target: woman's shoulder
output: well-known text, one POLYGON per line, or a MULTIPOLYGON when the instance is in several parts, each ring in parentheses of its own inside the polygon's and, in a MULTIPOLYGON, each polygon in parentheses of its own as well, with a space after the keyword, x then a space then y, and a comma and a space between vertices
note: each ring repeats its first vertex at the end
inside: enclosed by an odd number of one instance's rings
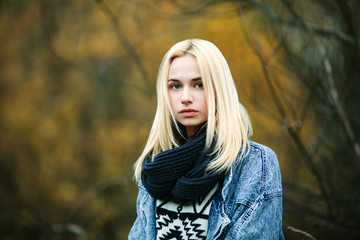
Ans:
POLYGON ((278 168, 278 161, 277 156, 273 150, 269 147, 254 141, 249 141, 249 145, 247 149, 247 153, 245 157, 241 157, 241 153, 238 154, 237 158, 232 167, 234 169, 236 169, 236 171, 242 171, 241 169, 245 167, 249 167, 254 170, 256 169, 257 170, 266 171, 266 168, 271 167, 269 168, 277 167, 273 165, 277 165, 278 168))
POLYGON ((271 158, 271 160, 277 160, 277 157, 275 153, 271 148, 267 146, 256 142, 251 140, 249 140, 250 149, 249 154, 250 157, 255 157, 253 156, 264 158, 271 158))

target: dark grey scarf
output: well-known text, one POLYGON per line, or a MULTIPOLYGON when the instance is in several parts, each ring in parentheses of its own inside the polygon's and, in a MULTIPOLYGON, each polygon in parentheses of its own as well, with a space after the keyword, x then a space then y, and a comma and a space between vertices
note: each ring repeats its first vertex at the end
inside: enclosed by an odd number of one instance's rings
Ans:
POLYGON ((183 203, 200 198, 205 197, 222 177, 222 174, 212 173, 206 173, 206 168, 210 161, 211 162, 215 155, 210 155, 211 149, 205 152, 204 150, 206 137, 206 126, 192 136, 187 142, 180 146, 169 150, 164 151, 156 155, 151 162, 152 155, 150 154, 146 157, 142 165, 142 182, 147 190, 153 198, 158 199, 171 198, 172 201, 179 203, 183 203))

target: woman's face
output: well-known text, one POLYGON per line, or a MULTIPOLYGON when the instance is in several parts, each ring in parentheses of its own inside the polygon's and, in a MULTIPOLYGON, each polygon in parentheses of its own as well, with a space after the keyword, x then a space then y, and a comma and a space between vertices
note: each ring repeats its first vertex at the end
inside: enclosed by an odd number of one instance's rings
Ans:
POLYGON ((202 83, 202 81, 196 60, 192 55, 183 55, 185 56, 178 57, 173 60, 170 66, 168 80, 168 91, 171 107, 176 120, 186 127, 187 138, 191 137, 207 119, 208 115, 206 98, 202 83))

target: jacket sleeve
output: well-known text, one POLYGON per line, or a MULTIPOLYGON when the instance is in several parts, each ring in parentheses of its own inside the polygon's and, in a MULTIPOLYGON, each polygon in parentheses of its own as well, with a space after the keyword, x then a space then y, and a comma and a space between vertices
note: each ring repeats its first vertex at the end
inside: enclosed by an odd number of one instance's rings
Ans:
POLYGON ((140 182, 139 187, 139 191, 137 199, 136 209, 137 213, 137 217, 129 233, 128 238, 129 240, 148 239, 155 239, 156 235, 155 222, 154 200, 150 197, 149 193, 145 189, 144 187, 140 182))
MULTIPOLYGON (((262 147, 254 151, 253 158, 248 163, 246 171, 254 177, 252 178, 248 176, 244 177, 249 185, 253 182, 258 194, 250 195, 254 197, 245 198, 249 201, 245 201, 241 196, 235 196, 236 200, 233 204, 232 208, 231 221, 232 224, 229 224, 225 239, 256 239, 273 240, 284 239, 282 228, 282 198, 281 175, 277 157, 271 149, 266 147, 262 147)), ((246 187, 243 180, 239 187, 240 189, 246 187)))
POLYGON ((145 225, 144 220, 141 216, 142 214, 140 209, 142 198, 141 190, 139 188, 139 194, 138 192, 136 207, 137 217, 130 231, 128 236, 128 240, 136 239, 141 238, 139 239, 144 239, 145 235, 145 225))
MULTIPOLYGON (((256 239, 273 240, 284 239, 282 228, 282 200, 281 193, 276 193, 271 196, 261 196, 249 207, 245 211, 240 217, 237 213, 232 220, 233 224, 231 225, 229 230, 227 231, 225 239, 256 239)), ((241 203, 237 203, 239 209, 243 207, 241 203)))

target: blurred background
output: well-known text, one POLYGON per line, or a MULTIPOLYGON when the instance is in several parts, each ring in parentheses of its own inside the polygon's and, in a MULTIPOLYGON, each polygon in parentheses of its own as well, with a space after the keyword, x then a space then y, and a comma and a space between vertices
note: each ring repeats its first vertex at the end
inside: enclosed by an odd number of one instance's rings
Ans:
POLYGON ((359 145, 360 117, 359 113, 360 41, 360 2, 356 0, 341 1, 313 0, 296 1, 292 0, 175 0, 40 0, 36 1, 0 0, 0 240, 45 239, 89 239, 100 240, 125 239, 136 216, 135 210, 137 186, 132 177, 132 167, 145 145, 155 112, 156 104, 155 82, 159 65, 164 54, 174 43, 189 38, 203 38, 217 45, 228 61, 239 93, 239 99, 249 111, 254 129, 254 140, 269 146, 277 153, 281 167, 284 195, 283 227, 286 239, 360 239, 360 149, 359 145))

